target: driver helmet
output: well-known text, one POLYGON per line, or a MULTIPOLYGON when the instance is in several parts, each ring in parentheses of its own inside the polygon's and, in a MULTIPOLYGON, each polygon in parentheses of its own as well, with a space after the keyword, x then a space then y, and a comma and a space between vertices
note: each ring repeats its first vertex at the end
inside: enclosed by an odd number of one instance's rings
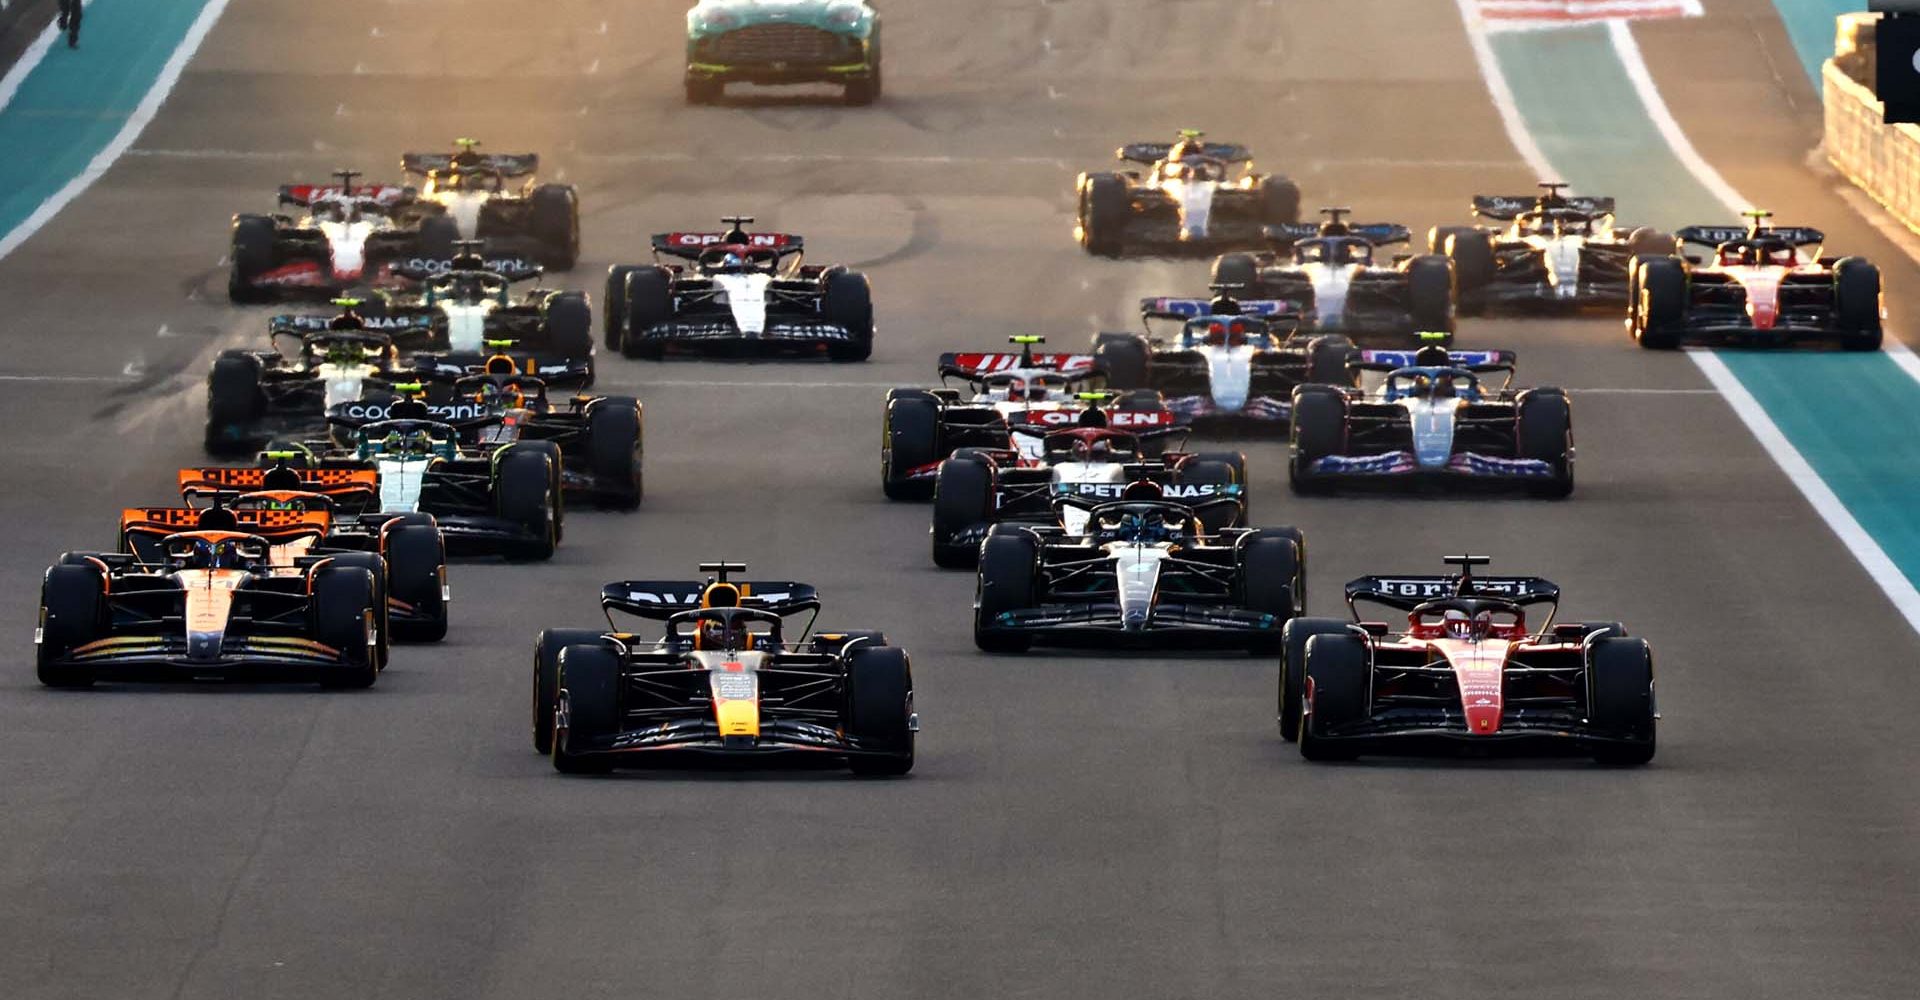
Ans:
POLYGON ((477 254, 463 253, 453 257, 450 262, 450 271, 477 271, 485 269, 486 263, 485 258, 477 254))
POLYGON ((744 254, 733 251, 727 251, 721 258, 721 267, 729 269, 738 269, 747 267, 748 261, 744 254))
POLYGON ((1451 365, 1451 355, 1447 348, 1434 345, 1428 345, 1419 348, 1415 354, 1415 364, 1421 366, 1429 366, 1436 367, 1451 365))
POLYGON ((1128 501, 1145 501, 1160 500, 1164 498, 1164 491, 1160 485, 1150 480, 1137 480, 1127 485, 1122 494, 1122 499, 1128 501))
POLYGON ((282 465, 267 470, 262 477, 261 484, 262 490, 271 491, 299 490, 305 485, 297 471, 282 465))
POLYGON ((1486 638, 1491 626, 1491 613, 1483 611, 1473 615, 1458 609, 1449 609, 1443 613, 1442 627, 1447 638, 1468 641, 1478 641, 1486 638))
POLYGON ((357 331, 365 328, 365 320, 354 307, 347 307, 338 315, 329 320, 327 330, 332 331, 357 331))
POLYGON ((406 419, 419 420, 426 420, 432 417, 431 408, 425 403, 419 400, 408 397, 401 397, 393 401, 388 410, 389 419, 398 420, 406 419))
POLYGON ((247 562, 241 551, 238 538, 227 537, 218 539, 198 538, 193 539, 191 549, 180 564, 182 569, 246 569, 247 562))

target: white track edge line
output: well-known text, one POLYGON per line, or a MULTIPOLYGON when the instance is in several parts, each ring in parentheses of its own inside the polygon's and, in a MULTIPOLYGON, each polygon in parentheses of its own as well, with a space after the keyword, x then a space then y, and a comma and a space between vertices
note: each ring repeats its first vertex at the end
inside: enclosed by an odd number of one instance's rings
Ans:
POLYGON ((206 4, 122 128, 82 171, 45 201, 11 231, 0 237, 0 259, 7 257, 103 175, 133 143, 158 112, 187 65, 228 5, 229 0, 207 0, 206 4))
POLYGON ((1752 207, 1693 146, 1660 94, 1627 20, 1607 21, 1610 41, 1649 118, 1678 160, 1728 211, 1736 216, 1752 207))
POLYGON ((39 37, 29 44, 8 72, 0 80, 0 112, 8 106, 27 76, 41 62, 56 40, 63 34, 55 26, 56 22, 50 22, 39 37))
POLYGON ((1554 179, 1555 172, 1552 165, 1527 129, 1515 98, 1493 51, 1486 26, 1475 0, 1456 0, 1480 74, 1510 143, 1521 158, 1540 179, 1554 179))

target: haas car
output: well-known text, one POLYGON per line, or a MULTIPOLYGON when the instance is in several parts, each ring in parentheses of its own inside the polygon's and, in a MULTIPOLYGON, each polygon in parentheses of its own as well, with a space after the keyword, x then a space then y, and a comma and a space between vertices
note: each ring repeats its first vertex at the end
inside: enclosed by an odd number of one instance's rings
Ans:
MULTIPOLYGON (((227 349, 218 354, 208 374, 205 449, 212 454, 248 453, 274 437, 295 436, 324 430, 328 412, 359 399, 368 389, 412 378, 395 343, 396 335, 407 339, 407 331, 360 315, 358 299, 337 299, 343 310, 337 317, 277 316, 270 321, 271 350, 227 349)), ((421 328, 410 338, 419 343, 426 331, 421 328)))
POLYGON ((407 206, 409 215, 416 219, 443 218, 452 221, 461 240, 484 240, 498 250, 536 257, 547 269, 568 270, 576 263, 580 246, 578 196, 573 186, 535 181, 540 159, 533 153, 503 154, 477 152, 477 140, 461 138, 452 153, 404 153, 401 160, 403 171, 424 181, 407 206))
POLYGON ((275 559, 273 542, 242 530, 198 529, 160 533, 147 552, 67 553, 45 573, 36 638, 38 679, 52 687, 84 687, 102 679, 134 681, 220 679, 317 682, 327 687, 365 687, 374 683, 384 658, 376 575, 364 566, 323 554, 275 559))
POLYGON ((1285 300, 1302 320, 1302 329, 1312 332, 1340 332, 1356 339, 1406 342, 1416 333, 1454 330, 1453 275, 1449 261, 1442 255, 1397 256, 1386 262, 1378 260, 1378 248, 1409 241, 1410 231, 1397 224, 1350 224, 1344 220, 1349 208, 1325 208, 1323 223, 1269 226, 1264 232, 1276 249, 1260 253, 1233 253, 1219 257, 1213 265, 1212 285, 1224 294, 1252 299, 1285 300))
POLYGON ((1565 497, 1573 491, 1574 455, 1570 402, 1564 391, 1551 386, 1513 391, 1514 354, 1500 351, 1452 351, 1432 345, 1415 352, 1362 350, 1349 365, 1359 381, 1378 380, 1374 387, 1308 385, 1295 389, 1290 437, 1289 483, 1298 494, 1328 492, 1344 487, 1516 488, 1541 497, 1565 497), (1498 373, 1506 377, 1498 387, 1483 383, 1481 376, 1498 373))
POLYGON ((1832 258, 1820 255, 1825 234, 1811 228, 1770 226, 1767 212, 1754 211, 1748 227, 1690 226, 1676 231, 1677 242, 1714 248, 1710 257, 1676 256, 1636 258, 1630 274, 1627 323, 1630 334, 1645 349, 1672 349, 1697 342, 1781 346, 1821 340, 1852 351, 1877 351, 1882 344, 1884 311, 1881 274, 1877 266, 1859 257, 1832 258))
POLYGON ((1115 498, 1062 494, 1051 500, 1059 511, 1054 525, 1004 524, 996 526, 980 548, 974 623, 975 645, 988 652, 1020 652, 1039 642, 1074 645, 1165 646, 1240 646, 1260 654, 1278 651, 1284 624, 1304 611, 1305 542, 1294 528, 1208 528, 1200 514, 1210 504, 1238 509, 1237 497, 1217 497, 1192 503, 1168 500, 1157 484, 1142 482, 1125 485, 1115 498))
MULTIPOLYGON (((1034 353, 1045 337, 1018 335, 1009 338, 1019 352, 952 352, 940 355, 938 366, 943 383, 951 379, 966 383, 973 395, 963 399, 962 390, 948 386, 932 389, 903 388, 888 390, 882 438, 882 478, 885 495, 894 500, 931 500, 939 463, 960 448, 980 448, 1004 452, 1016 449, 1015 428, 1031 424, 1029 413, 1081 410, 1079 393, 1094 389, 1103 379, 1094 357, 1084 354, 1034 353)), ((1027 447, 1026 458, 1039 459, 1039 435, 1026 433, 1016 439, 1027 447)))
POLYGON ((428 219, 415 229, 401 224, 396 216, 413 196, 411 189, 394 185, 354 185, 355 171, 337 171, 337 185, 284 185, 279 192, 279 205, 303 209, 302 216, 246 214, 234 215, 231 232, 229 296, 236 303, 268 301, 282 296, 333 296, 356 286, 392 283, 391 267, 412 257, 450 258, 458 233, 451 219, 428 219))
POLYGON ((1186 423, 1284 428, 1291 415, 1293 389, 1302 384, 1347 382, 1346 363, 1355 346, 1343 335, 1297 335, 1299 325, 1291 303, 1277 300, 1237 300, 1223 296, 1210 299, 1152 298, 1140 302, 1147 333, 1102 333, 1095 335, 1094 358, 1106 372, 1108 384, 1117 389, 1147 388, 1159 392, 1168 408, 1186 423), (1176 337, 1158 336, 1152 325, 1155 320, 1180 322, 1176 337))
POLYGON ((909 657, 878 631, 812 630, 821 606, 814 587, 799 582, 731 580, 744 563, 702 563, 701 571, 714 574, 705 581, 636 580, 608 584, 600 594, 609 629, 544 629, 536 642, 532 705, 534 746, 564 773, 604 772, 617 767, 669 763, 694 757, 760 760, 842 761, 857 775, 903 775, 912 769, 917 725, 909 657), (663 634, 646 637, 614 626, 614 613, 663 624, 663 634), (796 635, 788 630, 788 618, 810 615, 796 635))
POLYGON ((392 330, 426 330, 429 335, 407 359, 409 366, 422 373, 455 376, 474 372, 499 355, 511 356, 518 370, 540 377, 547 385, 588 388, 596 377, 590 302, 586 292, 535 287, 514 296, 511 285, 538 278, 544 270, 530 259, 512 256, 484 257, 478 241, 459 241, 457 254, 449 260, 414 260, 394 269, 397 275, 419 282, 409 294, 386 294, 376 323, 392 330))
POLYGON ((1628 271, 1636 255, 1671 253, 1673 238, 1650 228, 1621 228, 1614 219, 1614 198, 1564 195, 1564 183, 1548 182, 1539 197, 1478 195, 1471 200, 1476 217, 1505 223, 1503 227, 1439 226, 1429 232, 1429 249, 1453 261, 1459 310, 1472 314, 1500 308, 1576 308, 1590 306, 1617 307, 1626 300, 1628 271))
MULTIPOLYGON (((398 641, 434 642, 446 636, 451 593, 446 577, 446 544, 436 520, 423 512, 384 513, 379 510, 377 475, 369 470, 295 470, 281 460, 269 459, 274 464, 250 467, 204 467, 180 469, 177 480, 186 508, 138 508, 144 522, 175 530, 199 523, 191 519, 203 514, 269 540, 271 560, 289 565, 295 556, 332 553, 343 563, 360 563, 376 575, 376 602, 387 608, 379 623, 383 633, 398 641)), ((141 536, 122 527, 124 544, 139 553, 141 536)))
POLYGON ((1082 173, 1076 181, 1078 221, 1076 236, 1089 253, 1117 257, 1129 251, 1215 253, 1228 249, 1261 246, 1263 225, 1296 222, 1299 211, 1300 192, 1292 180, 1252 171, 1251 154, 1245 146, 1203 141, 1201 131, 1183 130, 1175 143, 1132 143, 1119 148, 1116 158, 1145 167, 1145 171, 1082 173))
POLYGON ((1278 722, 1283 739, 1297 740, 1303 757, 1317 761, 1351 759, 1362 754, 1456 753, 1489 756, 1523 754, 1590 756, 1607 765, 1641 765, 1654 758, 1657 714, 1650 645, 1613 622, 1554 622, 1561 589, 1539 577, 1474 576, 1472 570, 1489 562, 1486 556, 1448 557, 1459 573, 1439 576, 1367 576, 1348 583, 1344 591, 1354 619, 1296 618, 1285 628, 1278 696, 1278 722), (1404 623, 1362 620, 1362 604, 1406 615, 1404 623), (1544 604, 1547 613, 1535 624, 1528 616, 1544 604))
POLYGON ((1166 450, 1167 437, 1185 434, 1165 407, 1129 409, 1122 405, 1102 408, 1112 394, 1087 392, 1085 410, 1028 411, 1022 424, 1010 428, 1013 447, 1005 449, 968 448, 958 451, 938 466, 931 522, 932 559, 938 566, 964 569, 976 565, 981 541, 999 522, 1052 523, 1064 515, 1067 529, 1078 532, 1086 515, 1079 507, 1057 508, 1054 499, 1064 496, 1116 499, 1129 484, 1145 480, 1160 485, 1167 499, 1197 502, 1227 497, 1233 504, 1209 506, 1205 514, 1210 530, 1242 524, 1247 503, 1245 458, 1239 452, 1198 454, 1166 450))
POLYGON ((669 353, 752 355, 823 356, 838 361, 864 361, 872 352, 874 329, 871 290, 866 276, 840 265, 804 265, 802 237, 777 233, 750 233, 742 229, 753 217, 724 217, 725 233, 657 233, 652 240, 656 258, 674 258, 684 263, 610 267, 607 281, 604 326, 606 347, 634 358, 658 359, 669 353))

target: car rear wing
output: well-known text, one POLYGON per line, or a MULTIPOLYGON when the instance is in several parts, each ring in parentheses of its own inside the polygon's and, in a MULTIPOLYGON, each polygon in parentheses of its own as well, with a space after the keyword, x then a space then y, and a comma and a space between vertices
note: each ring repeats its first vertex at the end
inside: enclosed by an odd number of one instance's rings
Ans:
MULTIPOLYGON (((1167 142, 1127 143, 1116 150, 1115 158, 1121 161, 1150 165, 1167 158, 1174 144, 1167 142)), ((1237 144, 1213 142, 1199 143, 1197 155, 1216 159, 1230 163, 1250 162, 1253 156, 1247 147, 1237 144)))
MULTIPOLYGON (((530 258, 514 255, 486 257, 479 270, 493 274, 509 282, 516 282, 540 277, 544 270, 540 264, 530 258)), ((421 258, 417 257, 398 261, 391 267, 391 273, 410 280, 425 281, 454 271, 454 258, 421 258)))
MULTIPOLYGON (((1143 319, 1185 320, 1213 315, 1213 300, 1202 298, 1153 297, 1140 299, 1140 310, 1143 319)), ((1270 319, 1298 315, 1294 304, 1286 300, 1268 299, 1235 300, 1240 310, 1239 315, 1270 319)))
POLYGON ((1615 211, 1615 198, 1606 196, 1552 196, 1550 200, 1533 195, 1512 196, 1490 195, 1474 195, 1471 201, 1472 211, 1475 216, 1500 221, 1510 221, 1527 212, 1549 209, 1562 209, 1593 216, 1611 214, 1615 211))
MULTIPOLYGON (((1105 410, 1106 426, 1113 430, 1124 432, 1138 438, 1150 438, 1188 432, 1188 428, 1180 425, 1178 415, 1164 407, 1151 410, 1105 410)), ((1028 409, 1007 417, 1010 429, 1031 434, 1042 434, 1078 427, 1083 411, 1063 409, 1028 409)))
MULTIPOLYGON (((251 492, 266 489, 266 474, 273 469, 268 466, 254 467, 201 467, 180 469, 177 475, 178 487, 184 496, 190 491, 251 492)), ((330 496, 378 489, 378 472, 370 468, 309 468, 293 467, 300 477, 302 490, 330 496)))
POLYGON ((655 234, 651 238, 652 248, 657 253, 689 260, 697 260, 706 249, 728 243, 730 236, 745 235, 744 245, 752 249, 773 249, 783 254, 802 250, 804 246, 803 237, 794 234, 763 232, 735 234, 723 232, 672 232, 655 234))
POLYGON ((362 198, 369 199, 383 206, 390 206, 411 196, 411 189, 400 185, 372 184, 343 187, 337 184, 304 184, 300 185, 284 185, 279 188, 278 197, 279 204, 310 208, 318 202, 343 198, 362 198))
POLYGON ((407 335, 432 332, 433 320, 431 314, 403 312, 395 315, 363 317, 363 331, 330 331, 329 326, 336 316, 329 314, 282 314, 271 317, 268 324, 270 336, 298 336, 304 338, 310 335, 332 332, 377 334, 397 339, 407 335))
POLYGON ((938 368, 940 377, 954 377, 976 382, 995 375, 1022 369, 1037 369, 1049 371, 1076 380, 1088 379, 1104 373, 1093 356, 1089 354, 1053 353, 1035 353, 1028 359, 1018 352, 950 352, 939 355, 938 368))
POLYGON ((1781 239, 1797 247, 1825 243, 1826 236, 1822 231, 1808 227, 1766 227, 1756 231, 1747 227, 1729 226, 1696 225, 1681 228, 1673 234, 1678 242, 1711 247, 1752 237, 1758 235, 1781 239))
MULTIPOLYGON (((650 620, 664 621, 681 612, 698 609, 708 583, 700 580, 633 580, 608 583, 601 591, 601 606, 607 611, 619 611, 650 620)), ((740 606, 760 609, 784 616, 810 611, 818 612, 821 606, 814 586, 790 581, 727 581, 739 588, 740 606)))
MULTIPOLYGON (((1513 372, 1517 363, 1517 352, 1502 350, 1448 350, 1448 365, 1476 373, 1487 372, 1513 372)), ((1347 361, 1347 368, 1358 371, 1387 371, 1423 365, 1416 350, 1360 350, 1347 361)))
MULTIPOLYGON (((1407 612, 1426 602, 1455 596, 1505 599, 1521 605, 1558 604, 1561 589, 1550 581, 1537 577, 1472 576, 1461 589, 1461 577, 1454 575, 1428 576, 1365 576, 1345 585, 1345 598, 1351 610, 1357 602, 1365 601, 1407 612)), ((1356 621, 1361 617, 1353 610, 1356 621)))
POLYGON ((235 530, 260 536, 272 541, 290 536, 309 535, 324 536, 331 528, 334 516, 328 511, 315 511, 211 508, 137 507, 123 509, 120 518, 120 530, 123 537, 130 533, 167 534, 206 529, 203 519, 213 516, 216 510, 230 516, 233 527, 219 525, 219 530, 235 530))
MULTIPOLYGON (((1161 495, 1152 499, 1176 503, 1192 508, 1208 507, 1223 503, 1244 504, 1244 487, 1238 484, 1196 483, 1160 483, 1161 495)), ((1055 483, 1050 486, 1051 500, 1058 504, 1089 510, 1102 505, 1127 501, 1126 493, 1133 483, 1055 483)))
MULTIPOLYGON (((516 178, 531 175, 538 171, 539 157, 534 153, 488 153, 484 154, 469 154, 472 158, 461 166, 494 171, 504 178, 516 178)), ((401 156, 401 167, 405 173, 424 176, 433 171, 450 169, 456 153, 420 153, 408 152, 401 156)))
POLYGON ((1285 248, 1302 241, 1323 236, 1346 236, 1361 239, 1376 247, 1406 243, 1411 240, 1411 231, 1404 225, 1387 223, 1341 224, 1345 231, 1327 232, 1328 224, 1292 223, 1288 224, 1272 224, 1262 227, 1262 237, 1278 247, 1285 248))

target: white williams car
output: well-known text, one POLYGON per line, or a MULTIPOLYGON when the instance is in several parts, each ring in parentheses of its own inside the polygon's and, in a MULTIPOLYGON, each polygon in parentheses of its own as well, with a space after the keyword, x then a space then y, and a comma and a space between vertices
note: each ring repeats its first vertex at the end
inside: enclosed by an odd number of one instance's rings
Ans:
POLYGON ((1135 248, 1150 252, 1216 253, 1224 250, 1261 245, 1261 230, 1264 225, 1295 222, 1299 214, 1299 190, 1289 179, 1253 172, 1250 152, 1243 146, 1202 141, 1199 131, 1183 130, 1175 143, 1134 143, 1119 148, 1117 159, 1145 166, 1145 171, 1080 174, 1076 182, 1078 209, 1077 237, 1090 253, 1115 257, 1135 248))
POLYGON ((536 182, 539 157, 532 153, 502 154, 478 152, 476 139, 458 139, 453 153, 407 153, 402 156, 403 171, 425 180, 409 207, 409 215, 420 221, 437 216, 452 221, 461 240, 484 240, 497 251, 532 256, 548 269, 569 270, 577 260, 580 240, 578 196, 572 185, 536 182))
POLYGON ((1673 236, 1647 228, 1624 228, 1615 222, 1613 197, 1566 196, 1563 183, 1547 182, 1538 197, 1477 195, 1471 202, 1477 217, 1508 223, 1503 227, 1441 226, 1429 232, 1429 248, 1453 261, 1461 310, 1472 314, 1492 308, 1577 308, 1590 305, 1616 309, 1627 301, 1629 268, 1636 255, 1673 253, 1673 236))
POLYGON ((1442 255, 1398 256, 1381 261, 1379 248, 1409 241, 1410 233, 1405 226, 1384 223, 1356 224, 1345 222, 1346 208, 1324 208, 1325 221, 1318 225, 1282 225, 1267 227, 1266 236, 1277 248, 1267 253, 1228 253, 1214 262, 1212 282, 1218 290, 1237 297, 1285 300, 1302 319, 1303 330, 1343 333, 1356 340, 1364 338, 1411 342, 1415 333, 1454 330, 1453 277, 1450 262, 1442 255))

